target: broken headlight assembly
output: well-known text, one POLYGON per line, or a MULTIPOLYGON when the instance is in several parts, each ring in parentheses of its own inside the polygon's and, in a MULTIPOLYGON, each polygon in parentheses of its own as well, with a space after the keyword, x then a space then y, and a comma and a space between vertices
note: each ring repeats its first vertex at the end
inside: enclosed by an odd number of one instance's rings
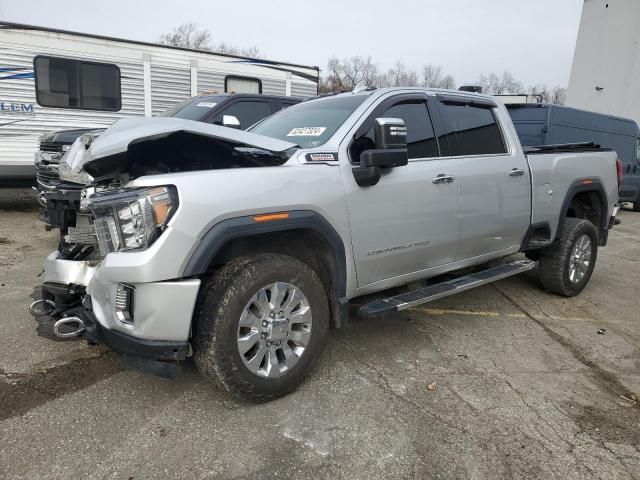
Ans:
POLYGON ((91 195, 89 202, 89 206, 94 216, 94 223, 100 251, 103 256, 111 252, 142 249, 149 247, 160 235, 177 209, 178 205, 178 197, 174 186, 162 186, 158 187, 135 189, 125 189, 91 195))

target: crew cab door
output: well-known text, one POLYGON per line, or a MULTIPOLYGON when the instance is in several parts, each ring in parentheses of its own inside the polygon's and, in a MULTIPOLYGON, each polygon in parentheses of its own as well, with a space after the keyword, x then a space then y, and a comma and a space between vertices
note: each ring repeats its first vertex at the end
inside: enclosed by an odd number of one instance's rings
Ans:
POLYGON ((445 95, 439 95, 438 108, 447 140, 442 150, 448 149, 448 155, 456 159, 459 167, 461 238, 456 260, 463 260, 502 251, 519 246, 530 223, 531 194, 530 189, 530 174, 526 158, 513 142, 514 131, 508 130, 509 138, 499 123, 497 105, 490 99, 445 95))
MULTIPOLYGON (((452 262, 455 256, 459 239, 460 227, 458 212, 459 207, 458 170, 455 161, 441 159, 438 143, 430 114, 432 107, 424 94, 403 94, 385 98, 350 134, 348 152, 351 164, 344 162, 341 166, 345 183, 358 286, 360 287, 452 262), (372 186, 359 186, 354 178, 353 170, 358 166, 361 151, 373 148, 375 140, 372 126, 376 118, 399 118, 405 120, 409 159, 407 165, 384 170, 378 183, 372 186)), ((402 283, 399 278, 390 283, 402 283)))

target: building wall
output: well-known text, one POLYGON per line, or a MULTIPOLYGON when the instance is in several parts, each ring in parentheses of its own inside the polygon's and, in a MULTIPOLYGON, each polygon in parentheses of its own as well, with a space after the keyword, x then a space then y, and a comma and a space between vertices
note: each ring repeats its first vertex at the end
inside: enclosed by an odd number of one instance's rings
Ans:
POLYGON ((633 119, 640 123, 640 0, 585 0, 567 95, 567 105, 571 106, 633 119))

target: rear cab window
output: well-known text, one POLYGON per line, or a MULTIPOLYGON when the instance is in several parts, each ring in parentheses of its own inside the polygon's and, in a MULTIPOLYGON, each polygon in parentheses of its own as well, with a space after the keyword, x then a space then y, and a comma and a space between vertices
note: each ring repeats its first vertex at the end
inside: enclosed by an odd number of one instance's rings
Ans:
POLYGON ((465 156, 506 154, 507 150, 501 130, 496 118, 493 108, 466 104, 452 104, 440 103, 439 108, 445 132, 444 136, 451 156, 465 156))

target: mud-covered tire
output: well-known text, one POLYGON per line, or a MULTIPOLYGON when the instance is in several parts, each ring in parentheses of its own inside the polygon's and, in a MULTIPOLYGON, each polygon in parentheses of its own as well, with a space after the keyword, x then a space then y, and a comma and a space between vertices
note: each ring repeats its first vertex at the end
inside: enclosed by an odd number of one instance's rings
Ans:
POLYGON ((260 254, 254 256, 237 258, 221 268, 203 285, 194 318, 195 322, 193 340, 195 364, 201 374, 214 380, 226 390, 240 399, 256 402, 269 401, 294 391, 312 371, 317 362, 325 344, 329 327, 329 305, 324 287, 315 272, 307 265, 294 258, 279 254, 260 254), (311 311, 312 321, 307 345, 295 364, 278 378, 264 378, 251 371, 241 356, 238 344, 240 319, 249 303, 260 290, 277 282, 284 282, 299 289, 305 296, 311 311))
POLYGON ((593 272, 597 258, 598 242, 598 235, 595 226, 587 220, 572 218, 565 218, 562 236, 553 247, 544 250, 539 260, 539 277, 543 287, 547 291, 568 297, 575 296, 585 288, 593 272), (570 270, 573 259, 572 254, 578 240, 583 239, 585 234, 589 240, 591 252, 589 264, 582 278, 573 282, 570 278, 570 270))

